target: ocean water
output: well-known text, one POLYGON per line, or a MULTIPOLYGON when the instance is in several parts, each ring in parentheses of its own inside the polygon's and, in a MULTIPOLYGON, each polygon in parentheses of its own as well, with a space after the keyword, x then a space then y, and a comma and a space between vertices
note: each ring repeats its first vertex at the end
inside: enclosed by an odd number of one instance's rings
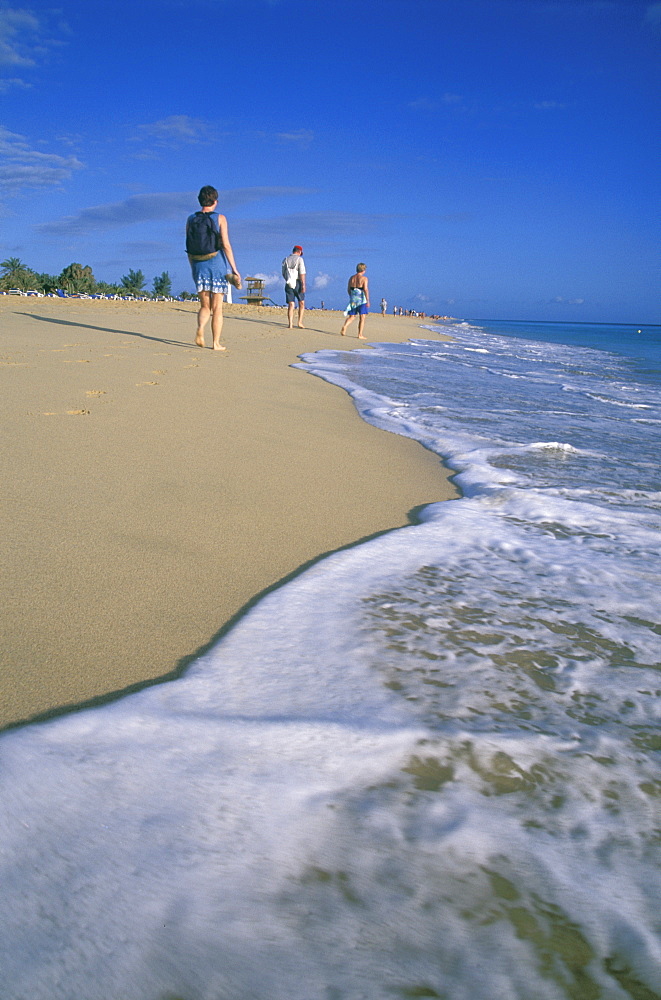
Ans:
POLYGON ((0 993, 4 1000, 371 1000, 438 997, 448 1000, 653 1000, 661 995, 660 755, 661 593, 661 372, 658 330, 465 323, 448 327, 452 342, 424 339, 352 352, 326 351, 304 357, 299 367, 349 391, 364 419, 422 442, 453 470, 462 498, 425 507, 418 523, 332 555, 263 599, 186 676, 101 707, 0 736, 0 993))

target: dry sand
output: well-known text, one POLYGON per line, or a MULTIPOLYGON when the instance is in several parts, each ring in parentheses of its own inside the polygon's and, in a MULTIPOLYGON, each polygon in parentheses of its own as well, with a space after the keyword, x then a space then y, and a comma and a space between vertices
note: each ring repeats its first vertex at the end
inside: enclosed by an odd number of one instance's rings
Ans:
MULTIPOLYGON (((355 339, 357 323, 340 339, 341 313, 308 311, 307 330, 287 331, 285 310, 240 306, 226 307, 223 354, 193 346, 196 303, 137 303, 4 297, 0 299, 0 352, 4 477, 1 492, 3 569, 0 596, 4 622, 0 644, 0 727, 88 701, 175 673, 204 649, 251 600, 316 557, 372 534, 409 523, 408 512, 419 505, 457 495, 437 457, 411 441, 370 427, 359 418, 347 393, 291 366, 301 352, 366 346, 355 339)), ((416 320, 370 315, 365 331, 369 341, 402 341, 421 334, 416 320)))

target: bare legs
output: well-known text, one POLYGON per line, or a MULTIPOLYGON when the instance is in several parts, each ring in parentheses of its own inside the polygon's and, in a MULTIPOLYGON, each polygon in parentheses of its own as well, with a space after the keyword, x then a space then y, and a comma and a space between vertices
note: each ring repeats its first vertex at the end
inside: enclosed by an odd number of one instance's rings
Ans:
MULTIPOLYGON (((366 314, 359 314, 358 337, 360 339, 366 339, 363 334, 364 327, 366 318, 366 314)), ((345 336, 347 328, 353 321, 356 318, 355 315, 350 315, 345 320, 340 332, 341 336, 345 336)))
POLYGON ((198 313, 195 344, 200 347, 205 347, 204 331, 208 321, 211 316, 212 350, 223 351, 227 349, 219 343, 223 325, 223 305, 224 297, 223 293, 200 291, 198 294, 200 302, 200 307, 198 313))
MULTIPOLYGON (((298 306, 298 327, 304 330, 303 317, 305 309, 305 301, 299 301, 298 306)), ((288 302, 288 328, 293 330, 294 306, 294 302, 288 302)))

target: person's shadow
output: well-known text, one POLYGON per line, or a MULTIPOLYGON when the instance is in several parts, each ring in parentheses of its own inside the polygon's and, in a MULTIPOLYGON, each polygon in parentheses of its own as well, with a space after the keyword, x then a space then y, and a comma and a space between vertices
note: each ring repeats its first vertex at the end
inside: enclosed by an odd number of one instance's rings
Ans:
POLYGON ((51 324, 95 330, 139 338, 152 341, 161 344, 166 344, 170 346, 178 346, 186 348, 190 348, 194 346, 193 342, 183 342, 163 337, 156 337, 133 330, 129 330, 109 328, 86 323, 76 322, 33 314, 25 312, 22 314, 43 322, 51 324))

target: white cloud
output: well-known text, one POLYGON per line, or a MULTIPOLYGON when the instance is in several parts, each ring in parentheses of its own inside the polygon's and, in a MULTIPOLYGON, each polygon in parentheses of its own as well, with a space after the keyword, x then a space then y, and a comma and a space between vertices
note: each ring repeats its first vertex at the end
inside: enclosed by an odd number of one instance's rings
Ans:
POLYGON ((313 280, 312 286, 314 290, 322 289, 326 288, 330 283, 333 280, 331 275, 326 274, 319 272, 313 280))
POLYGON ((73 171, 83 168, 83 163, 74 156, 63 157, 57 154, 45 153, 30 148, 24 136, 14 133, 0 126, 0 188, 4 188, 7 192, 13 193, 25 188, 39 188, 55 186, 70 178, 73 171))
POLYGON ((585 299, 582 298, 568 299, 558 296, 557 296, 550 300, 549 304, 568 305, 581 305, 585 304, 585 299))
POLYGON ((268 274, 257 272, 253 277, 263 280, 266 287, 271 287, 279 285, 284 281, 281 275, 276 273, 268 274))

